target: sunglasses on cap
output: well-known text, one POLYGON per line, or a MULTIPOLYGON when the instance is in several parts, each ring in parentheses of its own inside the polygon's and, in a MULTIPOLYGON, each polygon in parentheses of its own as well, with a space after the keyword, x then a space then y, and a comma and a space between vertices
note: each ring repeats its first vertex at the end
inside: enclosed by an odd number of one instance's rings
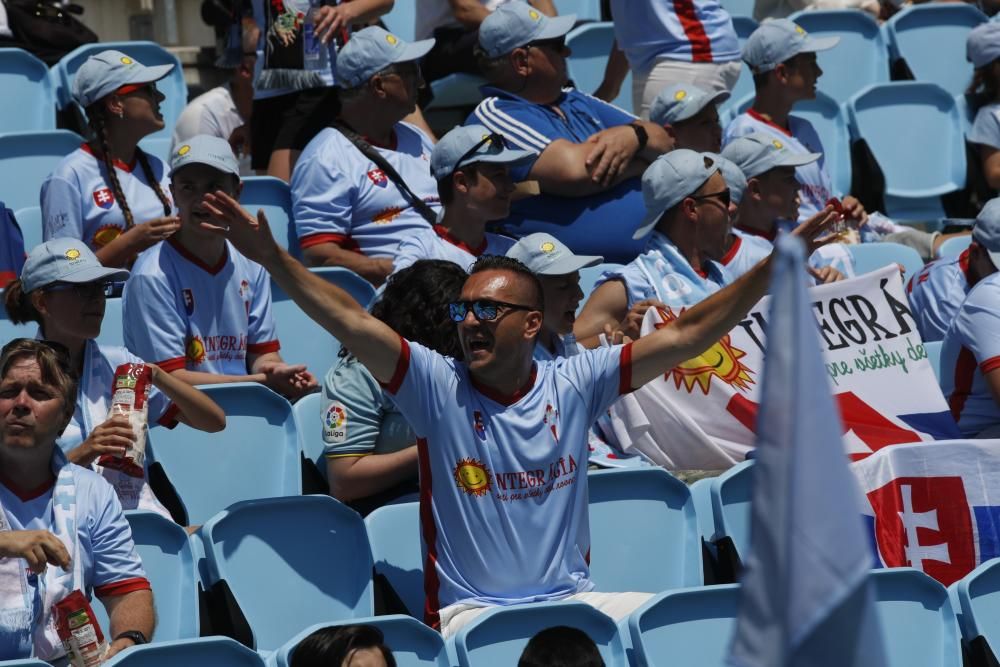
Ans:
POLYGON ((520 310, 533 311, 534 307, 498 301, 481 299, 472 301, 458 301, 449 304, 449 311, 451 319, 456 323, 464 321, 467 315, 471 311, 477 320, 484 322, 491 322, 497 320, 501 313, 501 309, 512 310, 520 310))
POLYGON ((502 152, 507 146, 505 139, 501 134, 493 132, 485 136, 470 149, 463 154, 456 162, 456 167, 452 170, 451 174, 458 170, 460 165, 467 159, 477 154, 482 147, 489 146, 489 154, 496 154, 502 152))

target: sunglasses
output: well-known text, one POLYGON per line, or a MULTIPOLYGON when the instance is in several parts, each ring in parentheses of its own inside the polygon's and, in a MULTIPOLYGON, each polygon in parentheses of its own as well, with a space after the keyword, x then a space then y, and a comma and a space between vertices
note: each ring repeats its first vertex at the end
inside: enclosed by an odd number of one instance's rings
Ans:
POLYGON ((489 146, 488 154, 497 154, 503 151, 507 146, 504 137, 500 134, 495 132, 484 136, 480 141, 462 155, 456 162, 456 167, 452 170, 451 174, 458 170, 465 160, 476 155, 482 147, 489 146))
POLYGON ((534 41, 527 44, 526 48, 536 47, 537 48, 546 48, 546 47, 558 52, 562 52, 566 47, 566 40, 565 36, 554 38, 534 41))
POLYGON ((528 311, 535 310, 534 307, 498 301, 480 299, 473 301, 457 301, 449 304, 449 311, 451 319, 456 323, 464 321, 470 309, 476 319, 482 322, 491 322, 497 320, 501 313, 501 309, 512 310, 524 310, 528 311))
POLYGON ((92 299, 102 296, 107 298, 112 296, 115 292, 117 284, 114 282, 91 282, 87 283, 55 283, 44 288, 44 292, 52 292, 71 291, 75 292, 78 297, 85 300, 92 299))
POLYGON ((122 86, 115 90, 115 94, 122 96, 135 93, 143 93, 154 97, 157 91, 155 83, 146 83, 144 84, 130 84, 122 86))
POLYGON ((697 201, 716 198, 728 209, 731 201, 731 193, 728 188, 724 190, 712 193, 708 193, 701 195, 693 195, 687 198, 697 201))

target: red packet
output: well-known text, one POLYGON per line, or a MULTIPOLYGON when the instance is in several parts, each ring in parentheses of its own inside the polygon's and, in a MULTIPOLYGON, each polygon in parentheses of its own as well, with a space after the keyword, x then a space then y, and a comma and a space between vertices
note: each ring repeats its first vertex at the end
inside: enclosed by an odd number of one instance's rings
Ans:
POLYGON ((146 430, 148 418, 148 396, 152 383, 152 370, 145 364, 127 363, 119 366, 114 373, 113 393, 109 417, 120 414, 128 417, 136 439, 121 458, 107 453, 98 460, 99 465, 121 471, 133 477, 142 478, 144 473, 146 430))
POLYGON ((100 665, 107 650, 103 633, 89 602, 80 590, 75 590, 68 596, 54 605, 54 613, 58 635, 63 644, 72 667, 90 667, 100 665))

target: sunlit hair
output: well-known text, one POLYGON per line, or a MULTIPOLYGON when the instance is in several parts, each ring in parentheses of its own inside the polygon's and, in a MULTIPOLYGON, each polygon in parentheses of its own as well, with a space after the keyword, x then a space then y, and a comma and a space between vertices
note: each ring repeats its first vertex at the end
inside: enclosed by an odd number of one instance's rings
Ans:
POLYGON ((78 381, 77 377, 71 366, 70 356, 66 347, 58 343, 25 338, 18 338, 7 343, 0 351, 0 381, 5 380, 10 369, 14 362, 25 357, 32 358, 38 363, 41 373, 42 382, 54 388, 63 399, 64 427, 72 417, 75 409, 78 381))

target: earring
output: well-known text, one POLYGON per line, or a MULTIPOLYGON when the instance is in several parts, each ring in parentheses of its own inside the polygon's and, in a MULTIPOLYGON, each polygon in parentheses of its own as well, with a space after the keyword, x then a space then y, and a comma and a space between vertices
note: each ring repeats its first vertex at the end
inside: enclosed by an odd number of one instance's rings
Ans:
POLYGON ((121 110, 119 110, 117 114, 120 120, 124 118, 124 112, 121 110))

